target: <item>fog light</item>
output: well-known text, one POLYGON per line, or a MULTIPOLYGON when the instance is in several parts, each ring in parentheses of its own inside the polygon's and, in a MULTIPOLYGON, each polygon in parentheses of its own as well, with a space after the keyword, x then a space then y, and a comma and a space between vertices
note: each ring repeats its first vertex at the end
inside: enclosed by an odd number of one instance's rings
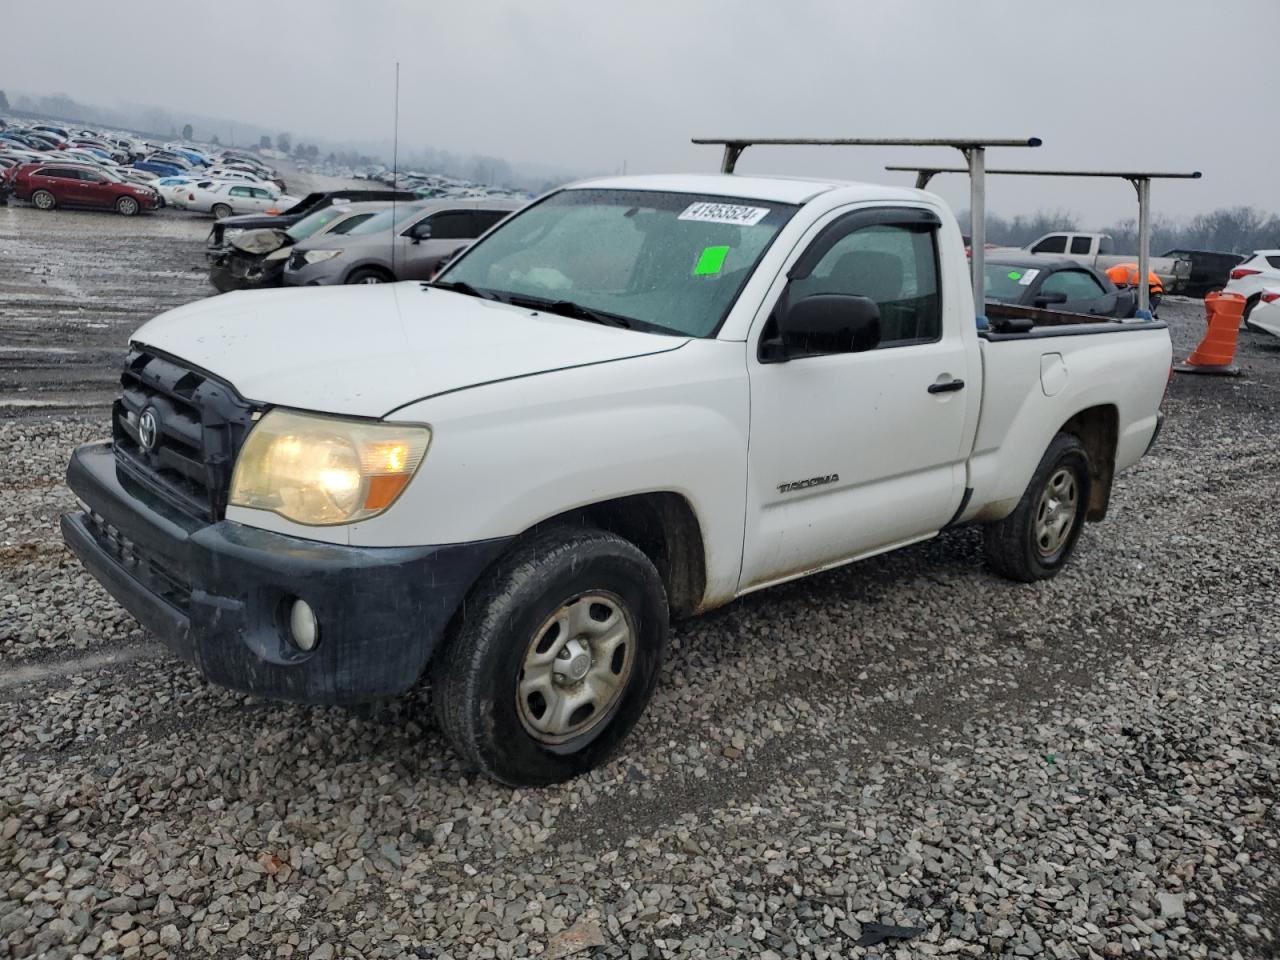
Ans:
POLYGON ((314 649, 318 641, 319 625, 315 614, 309 604, 300 599, 293 602, 290 613, 290 633, 293 644, 303 652, 309 652, 314 649))

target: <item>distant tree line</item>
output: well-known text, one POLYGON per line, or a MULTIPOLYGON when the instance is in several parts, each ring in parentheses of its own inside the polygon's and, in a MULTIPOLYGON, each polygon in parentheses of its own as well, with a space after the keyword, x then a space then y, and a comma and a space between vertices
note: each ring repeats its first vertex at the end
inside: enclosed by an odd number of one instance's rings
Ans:
MULTIPOLYGON (((1167 250, 1186 249, 1247 253, 1253 250, 1280 248, 1280 215, 1249 207, 1219 208, 1190 218, 1154 217, 1151 226, 1151 251, 1157 255, 1167 250)), ((1081 230, 1078 218, 1067 210, 1051 210, 1008 218, 988 213, 986 227, 987 243, 1022 247, 1049 232, 1081 230)), ((1136 218, 1128 218, 1100 230, 1113 236, 1118 252, 1137 252, 1138 232, 1136 218)), ((970 221, 968 210, 960 215, 961 229, 968 233, 970 221)))

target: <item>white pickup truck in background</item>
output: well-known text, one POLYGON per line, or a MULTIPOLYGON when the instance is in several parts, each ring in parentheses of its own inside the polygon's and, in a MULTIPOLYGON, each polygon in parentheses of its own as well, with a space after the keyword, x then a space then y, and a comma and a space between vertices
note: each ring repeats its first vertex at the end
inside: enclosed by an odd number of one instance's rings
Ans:
POLYGON ((1167 329, 1159 321, 977 327, 966 253, 955 219, 941 199, 923 191, 821 180, 692 175, 613 178, 571 185, 535 202, 479 239, 433 283, 235 293, 164 313, 132 336, 109 440, 76 449, 67 477, 83 508, 62 518, 66 542, 124 606, 211 681, 262 695, 313 702, 362 702, 396 696, 429 675, 438 721, 455 750, 487 775, 511 784, 542 784, 568 778, 607 760, 642 714, 660 671, 669 617, 701 613, 754 590, 926 539, 955 524, 982 523, 990 567, 1017 581, 1054 576, 1069 559, 1084 521, 1104 518, 1114 480, 1155 441, 1172 355, 1167 329))
MULTIPOLYGON (((1115 254, 1113 238, 1106 233, 1055 232, 1047 234, 1018 250, 1031 253, 1063 255, 1103 272, 1108 268, 1119 264, 1138 263, 1138 254, 1123 255, 1115 254)), ((1193 266, 1191 261, 1172 257, 1153 257, 1149 259, 1150 269, 1160 280, 1167 294, 1179 293, 1189 282, 1193 266)))

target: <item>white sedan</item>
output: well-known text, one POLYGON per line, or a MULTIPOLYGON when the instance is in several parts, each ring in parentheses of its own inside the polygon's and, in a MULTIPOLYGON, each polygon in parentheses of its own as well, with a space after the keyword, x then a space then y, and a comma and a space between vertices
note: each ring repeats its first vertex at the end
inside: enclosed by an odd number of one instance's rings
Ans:
POLYGON ((204 187, 205 180, 190 185, 185 193, 180 192, 175 204, 191 211, 210 213, 217 219, 237 214, 264 213, 278 213, 296 204, 297 198, 275 193, 263 186, 223 181, 210 183, 204 187))
POLYGON ((1222 292, 1236 293, 1246 297, 1246 305, 1243 317, 1248 320, 1261 303, 1263 292, 1280 290, 1280 250, 1257 250, 1231 270, 1228 282, 1222 292))
POLYGON ((1260 292, 1258 300, 1245 325, 1252 330, 1269 334, 1276 337, 1280 337, 1280 286, 1273 289, 1265 289, 1260 292))
POLYGON ((256 174, 248 171, 222 167, 214 167, 207 172, 206 176, 214 179, 232 182, 240 182, 262 187, 269 190, 278 195, 282 192, 273 182, 263 179, 256 174))

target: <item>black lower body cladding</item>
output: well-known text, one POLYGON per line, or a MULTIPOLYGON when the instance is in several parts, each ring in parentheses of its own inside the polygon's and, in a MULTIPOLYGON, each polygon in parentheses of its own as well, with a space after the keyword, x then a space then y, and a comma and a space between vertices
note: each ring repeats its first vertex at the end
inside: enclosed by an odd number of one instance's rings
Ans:
POLYGON ((182 515, 118 477, 110 443, 94 443, 75 450, 68 471, 68 484, 90 511, 65 514, 60 524, 67 545, 111 594, 178 657, 191 662, 209 682, 265 697, 311 703, 361 703, 393 697, 413 687, 467 591, 508 541, 500 540, 430 547, 348 547, 287 536, 224 520, 210 525, 182 515), (306 654, 288 640, 289 609, 296 598, 307 601, 319 622, 319 642, 306 654))

